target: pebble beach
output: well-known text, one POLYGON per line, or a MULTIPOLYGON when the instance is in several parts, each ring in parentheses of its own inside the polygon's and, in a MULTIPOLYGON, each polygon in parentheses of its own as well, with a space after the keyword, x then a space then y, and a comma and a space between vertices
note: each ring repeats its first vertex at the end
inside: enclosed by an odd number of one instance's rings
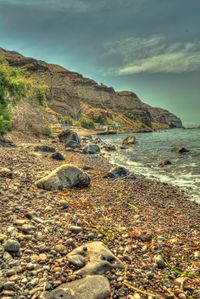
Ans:
POLYGON ((137 180, 129 178, 115 179, 105 178, 104 175, 113 167, 102 153, 91 155, 84 154, 79 151, 67 151, 57 139, 36 140, 19 138, 15 141, 17 147, 0 148, 0 255, 0 295, 1 299, 16 298, 20 299, 41 298, 44 291, 50 292, 62 284, 81 279, 80 275, 75 274, 76 267, 69 262, 67 255, 76 248, 89 242, 99 241, 105 244, 109 249, 124 265, 124 269, 114 269, 104 273, 110 283, 111 291, 108 298, 135 299, 146 298, 187 299, 200 299, 200 205, 193 201, 189 201, 186 193, 180 189, 169 184, 150 180, 141 175, 137 180), (45 190, 37 188, 35 182, 56 168, 66 163, 74 165, 87 172, 91 179, 91 185, 86 188, 77 188, 62 190, 45 190), (67 160, 63 161, 54 160, 49 153, 34 152, 34 145, 50 145, 64 155, 67 160), (21 248, 11 254, 5 244, 21 248), (16 243, 9 244, 12 241, 16 243))

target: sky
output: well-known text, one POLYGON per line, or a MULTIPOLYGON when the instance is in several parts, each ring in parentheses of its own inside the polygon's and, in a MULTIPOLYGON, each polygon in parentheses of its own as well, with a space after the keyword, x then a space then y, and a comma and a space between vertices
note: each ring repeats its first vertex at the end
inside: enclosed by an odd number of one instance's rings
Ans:
POLYGON ((183 123, 200 123, 200 0, 195 0, 0 0, 0 47, 9 50, 14 50, 26 56, 32 57, 52 63, 59 64, 70 70, 78 72, 99 82, 113 87, 117 90, 132 90, 145 102, 153 106, 167 109, 174 113, 182 119, 183 123))

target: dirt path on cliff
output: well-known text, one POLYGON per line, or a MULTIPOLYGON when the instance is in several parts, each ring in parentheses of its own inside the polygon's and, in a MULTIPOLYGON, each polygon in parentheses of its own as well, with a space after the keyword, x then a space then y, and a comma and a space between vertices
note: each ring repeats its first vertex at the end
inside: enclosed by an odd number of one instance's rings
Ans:
POLYGON ((45 284, 49 291, 64 282, 74 280, 73 268, 66 259, 66 254, 76 247, 89 241, 100 240, 104 242, 114 254, 120 258, 125 265, 125 270, 107 273, 112 289, 112 298, 128 298, 136 292, 143 298, 200 298, 200 263, 198 254, 200 246, 200 206, 186 199, 186 195, 179 189, 166 184, 141 178, 137 180, 118 180, 104 179, 103 176, 111 167, 106 159, 102 156, 86 155, 79 153, 66 152, 62 144, 50 139, 41 141, 40 144, 53 146, 66 156, 66 161, 55 161, 47 154, 37 154, 32 149, 39 142, 30 138, 29 143, 22 138, 18 138, 17 148, 0 148, 0 167, 10 169, 10 175, 0 176, 0 272, 1 276, 15 285, 15 289, 10 291, 14 298, 32 298, 43 290, 45 284), (91 187, 84 189, 74 189, 62 191, 47 191, 39 189, 34 185, 35 181, 47 174, 56 167, 66 163, 71 163, 81 168, 88 167, 87 173, 91 176, 91 187), (14 260, 9 260, 6 256, 2 246, 6 239, 14 236, 21 243, 22 255, 14 260), (22 225, 31 223, 27 216, 33 210, 40 221, 32 227, 33 234, 27 234, 23 232, 22 225), (82 227, 82 231, 76 235, 68 229, 73 223, 82 227), (155 256, 161 256, 165 265, 158 268, 155 263, 155 256))

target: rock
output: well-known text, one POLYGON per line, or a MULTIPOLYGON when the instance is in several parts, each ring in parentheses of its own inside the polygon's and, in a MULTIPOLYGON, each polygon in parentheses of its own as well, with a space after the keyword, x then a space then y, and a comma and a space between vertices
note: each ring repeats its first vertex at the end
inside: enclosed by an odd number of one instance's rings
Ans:
POLYGON ((110 178, 115 179, 128 176, 129 174, 130 176, 130 174, 129 170, 123 167, 119 166, 117 167, 116 167, 112 169, 108 173, 104 175, 104 178, 110 178))
POLYGON ((112 151, 116 151, 116 146, 111 144, 107 144, 103 146, 104 150, 108 151, 108 152, 112 151))
POLYGON ((73 257, 78 255, 80 260, 80 256, 82 256, 86 261, 86 265, 79 270, 78 269, 75 273, 79 275, 92 275, 103 274, 108 271, 114 269, 123 269, 124 267, 123 263, 116 257, 112 254, 112 253, 102 242, 96 241, 95 242, 87 243, 75 249, 70 253, 66 257, 72 261, 73 257))
POLYGON ((78 226, 71 226, 69 229, 70 231, 74 233, 78 233, 82 231, 82 227, 78 226))
POLYGON ((125 145, 130 145, 135 144, 136 139, 134 135, 132 135, 127 137, 123 140, 122 144, 125 145))
POLYGON ((0 177, 2 177, 13 178, 14 174, 9 168, 0 168, 0 177))
POLYGON ((14 283, 16 282, 8 281, 6 282, 5 282, 4 286, 4 290, 7 290, 14 291, 18 288, 16 284, 14 283))
POLYGON ((73 141, 79 144, 80 144, 80 140, 81 140, 77 133, 71 130, 66 130, 64 131, 58 135, 59 141, 63 143, 67 143, 71 141, 73 141))
POLYGON ((171 161, 169 160, 163 160, 165 161, 161 161, 159 164, 160 168, 161 167, 172 165, 171 161))
POLYGON ((200 251, 195 251, 194 254, 194 260, 200 260, 200 251))
POLYGON ((66 247, 65 246, 61 244, 57 244, 54 249, 55 249, 56 252, 63 254, 66 252, 66 247))
POLYGON ((123 150, 126 149, 128 149, 128 146, 124 145, 120 145, 119 148, 123 150))
POLYGON ((69 206, 67 202, 65 201, 60 201, 61 210, 65 210, 68 209, 69 206))
POLYGON ((77 142, 73 140, 66 142, 65 147, 67 149, 75 149, 80 148, 80 143, 77 142))
POLYGON ((51 292, 47 292, 42 295, 41 299, 61 299, 59 298, 66 299, 105 299, 109 297, 111 292, 110 285, 108 279, 105 277, 97 275, 98 276, 88 276, 84 278, 77 280, 61 285, 56 289, 51 292))
POLYGON ((141 299, 141 296, 137 293, 135 293, 133 297, 133 299, 141 299))
POLYGON ((56 149, 53 147, 43 145, 41 146, 36 146, 34 147, 34 151, 39 152, 37 151, 46 152, 52 153, 56 152, 56 149))
POLYGON ((161 255, 158 255, 154 256, 155 265, 156 267, 161 269, 166 267, 165 261, 164 260, 162 256, 161 255))
POLYGON ((0 136, 0 147, 16 147, 16 145, 11 141, 7 139, 1 135, 0 136))
POLYGON ((25 224, 21 226, 20 229, 24 234, 34 234, 35 230, 34 226, 30 224, 25 224))
POLYGON ((65 156, 61 153, 60 152, 56 152, 51 155, 52 159, 58 160, 61 161, 65 160, 65 156))
POLYGON ((84 172, 75 166, 66 164, 61 166, 57 168, 48 175, 45 177, 37 181, 36 184, 37 187, 40 188, 47 190, 51 190, 55 189, 56 190, 60 190, 75 187, 85 187, 89 186, 90 182, 90 178, 87 173, 84 172))
POLYGON ((15 240, 9 239, 4 245, 4 250, 11 253, 18 253, 20 251, 20 247, 21 247, 19 242, 15 240))
POLYGON ((72 255, 74 256, 69 256, 68 259, 69 262, 75 266, 79 268, 82 268, 84 265, 85 267, 86 261, 85 257, 84 257, 80 255, 72 255))
POLYGON ((96 144, 91 144, 83 148, 83 153, 86 154, 95 154, 100 152, 100 147, 96 144))
POLYGON ((180 147, 178 146, 173 148, 172 149, 171 151, 176 153, 181 154, 189 153, 191 151, 184 147, 180 147))

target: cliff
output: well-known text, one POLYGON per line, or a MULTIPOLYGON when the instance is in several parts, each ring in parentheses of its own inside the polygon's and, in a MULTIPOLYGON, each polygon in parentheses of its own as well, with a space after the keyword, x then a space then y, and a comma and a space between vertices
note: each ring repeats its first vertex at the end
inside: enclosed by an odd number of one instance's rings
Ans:
POLYGON ((46 62, 23 56, 17 52, 2 50, 4 55, 10 66, 19 67, 26 71, 28 77, 30 77, 36 81, 39 80, 44 82, 49 87, 48 94, 48 101, 50 106, 59 112, 77 118, 80 112, 85 109, 86 114, 88 109, 94 109, 102 111, 117 118, 118 115, 126 123, 129 129, 136 123, 142 128, 166 128, 183 127, 180 119, 166 110, 159 108, 155 108, 142 102, 135 93, 128 91, 117 92, 111 87, 101 84, 99 84, 93 80, 83 77, 80 73, 72 72, 60 66, 46 63, 46 62))

